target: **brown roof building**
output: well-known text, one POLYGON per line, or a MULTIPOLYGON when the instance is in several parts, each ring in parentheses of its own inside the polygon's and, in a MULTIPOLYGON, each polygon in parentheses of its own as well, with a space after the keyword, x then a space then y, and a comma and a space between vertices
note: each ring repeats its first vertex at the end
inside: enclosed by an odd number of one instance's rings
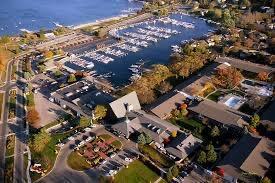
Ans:
POLYGON ((265 138, 264 138, 250 134, 245 134, 241 139, 224 158, 219 164, 220 168, 224 169, 225 174, 225 178, 230 179, 241 180, 245 182, 251 182, 248 176, 244 176, 244 172, 246 173, 255 174, 261 177, 263 177, 268 170, 272 160, 275 155, 275 143, 265 138))

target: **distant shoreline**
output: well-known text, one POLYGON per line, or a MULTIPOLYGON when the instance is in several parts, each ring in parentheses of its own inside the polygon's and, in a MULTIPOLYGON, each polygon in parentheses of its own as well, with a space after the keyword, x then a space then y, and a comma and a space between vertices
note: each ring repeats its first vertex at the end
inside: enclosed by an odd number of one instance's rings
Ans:
MULTIPOLYGON (((79 29, 80 29, 85 27, 97 25, 102 23, 114 20, 118 20, 122 18, 128 17, 130 15, 128 14, 120 14, 122 15, 115 16, 108 18, 104 18, 100 20, 92 21, 94 22, 85 23, 70 27, 74 30, 79 29)), ((65 25, 64 27, 66 27, 65 25)))

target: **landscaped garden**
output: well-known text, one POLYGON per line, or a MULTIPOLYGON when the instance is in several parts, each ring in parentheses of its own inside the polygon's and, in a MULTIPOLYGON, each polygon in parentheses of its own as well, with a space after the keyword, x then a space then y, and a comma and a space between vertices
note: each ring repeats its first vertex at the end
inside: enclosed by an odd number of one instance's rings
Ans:
POLYGON ((138 160, 134 160, 130 165, 129 163, 128 168, 125 168, 118 172, 115 176, 114 182, 117 183, 143 183, 154 182, 160 177, 148 167, 138 160))
POLYGON ((71 153, 68 159, 68 165, 73 169, 81 171, 82 170, 88 169, 92 167, 98 166, 101 163, 106 159, 118 151, 122 147, 122 143, 110 135, 108 134, 103 134, 95 138, 91 138, 85 141, 83 141, 83 145, 77 148, 76 151, 71 153))

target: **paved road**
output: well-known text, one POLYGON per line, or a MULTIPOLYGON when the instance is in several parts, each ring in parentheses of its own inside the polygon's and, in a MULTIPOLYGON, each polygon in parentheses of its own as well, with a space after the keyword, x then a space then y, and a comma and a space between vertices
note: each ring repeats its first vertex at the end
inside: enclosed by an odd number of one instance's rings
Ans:
MULTIPOLYGON (((18 183, 25 182, 26 180, 26 172, 24 168, 24 154, 23 154, 26 149, 26 145, 27 139, 26 133, 20 133, 24 131, 25 131, 24 125, 25 121, 24 118, 26 113, 24 108, 25 104, 24 94, 22 90, 22 87, 17 87, 16 107, 16 123, 15 121, 16 131, 17 135, 16 136, 15 143, 14 170, 14 182, 18 183)), ((22 72, 22 62, 18 62, 18 68, 19 72, 22 72)), ((19 75, 17 81, 22 79, 19 75)))
POLYGON ((2 119, 0 123, 0 147, 1 145, 0 152, 0 182, 4 182, 4 178, 5 162, 6 142, 6 135, 8 131, 7 126, 8 128, 8 106, 9 96, 9 92, 12 86, 10 85, 15 85, 11 83, 11 78, 12 66, 14 63, 14 61, 12 61, 8 63, 7 70, 6 81, 5 85, 0 88, 4 91, 3 105, 2 112, 2 119))

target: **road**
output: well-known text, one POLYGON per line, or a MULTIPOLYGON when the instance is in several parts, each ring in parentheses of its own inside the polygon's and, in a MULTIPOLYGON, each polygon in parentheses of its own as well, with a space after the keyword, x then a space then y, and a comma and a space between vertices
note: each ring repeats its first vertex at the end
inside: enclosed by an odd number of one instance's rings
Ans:
POLYGON ((0 147, 1 145, 0 152, 0 182, 4 182, 4 178, 5 162, 6 144, 6 137, 8 130, 8 109, 9 93, 10 89, 14 86, 14 83, 11 82, 11 79, 12 67, 14 63, 14 60, 13 60, 9 62, 7 68, 7 72, 5 85, 1 86, 0 89, 0 90, 4 91, 3 105, 1 106, 3 107, 2 114, 2 118, 0 124, 0 147))
MULTIPOLYGON (((15 152, 14 161, 14 174, 13 178, 14 182, 18 183, 25 182, 26 180, 26 172, 24 168, 24 152, 26 149, 27 137, 26 133, 21 133, 25 131, 25 113, 26 115, 25 107, 25 103, 24 94, 22 90, 22 87, 17 86, 16 92, 17 90, 16 105, 16 121, 15 123, 16 129, 15 133, 17 133, 15 141, 15 149, 14 154, 15 152)), ((22 73, 22 66, 23 62, 19 61, 18 66, 18 71, 22 73)), ((17 82, 21 80, 23 80, 23 78, 21 78, 21 74, 19 74, 17 80, 17 82)))

